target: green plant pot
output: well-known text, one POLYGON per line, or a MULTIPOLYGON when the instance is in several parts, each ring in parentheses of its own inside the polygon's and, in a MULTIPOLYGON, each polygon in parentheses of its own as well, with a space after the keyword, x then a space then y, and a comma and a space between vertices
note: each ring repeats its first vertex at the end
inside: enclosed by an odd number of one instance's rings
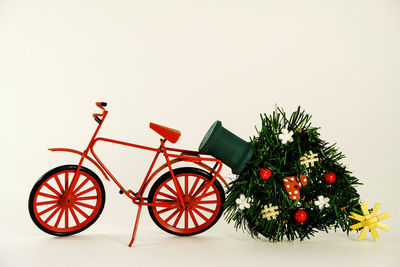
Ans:
POLYGON ((216 158, 220 160, 225 164, 231 168, 234 174, 239 174, 245 167, 250 160, 253 154, 252 146, 250 142, 245 141, 223 127, 221 121, 216 121, 210 128, 207 132, 202 141, 199 147, 199 152, 202 153, 211 155, 216 158))

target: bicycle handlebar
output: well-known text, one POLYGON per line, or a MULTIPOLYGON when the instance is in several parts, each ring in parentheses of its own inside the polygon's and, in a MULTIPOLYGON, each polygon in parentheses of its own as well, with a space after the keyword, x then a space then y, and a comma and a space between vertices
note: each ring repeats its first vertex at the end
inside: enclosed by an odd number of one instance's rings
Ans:
POLYGON ((96 102, 96 106, 97 106, 102 109, 103 109, 105 108, 102 108, 107 106, 107 103, 105 102, 96 102))
POLYGON ((106 114, 107 114, 107 110, 104 107, 108 106, 106 102, 96 102, 96 106, 103 110, 103 113, 101 114, 97 113, 93 114, 93 118, 94 118, 96 122, 100 124, 102 121, 102 117, 103 119, 106 114))
POLYGON ((100 124, 102 120, 100 118, 96 116, 94 116, 95 121, 100 124))

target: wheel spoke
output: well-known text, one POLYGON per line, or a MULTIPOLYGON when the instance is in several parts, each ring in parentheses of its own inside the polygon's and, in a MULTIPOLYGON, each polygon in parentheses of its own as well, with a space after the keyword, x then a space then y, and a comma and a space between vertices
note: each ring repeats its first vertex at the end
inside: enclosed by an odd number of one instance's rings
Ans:
POLYGON ((54 216, 61 208, 59 205, 53 212, 45 221, 45 223, 48 223, 54 216))
POLYGON ((177 198, 171 195, 161 192, 159 192, 158 195, 163 196, 170 199, 175 200, 177 200, 177 198))
POLYGON ((37 202, 35 205, 37 206, 46 205, 58 203, 58 200, 53 200, 51 201, 37 202))
POLYGON ((54 226, 55 227, 57 228, 59 224, 63 214, 64 214, 64 208, 61 208, 61 212, 60 210, 58 217, 54 226))
POLYGON ((165 184, 165 188, 166 188, 172 193, 176 196, 178 196, 178 194, 176 193, 177 192, 173 190, 169 185, 165 184))
POLYGON ((173 225, 173 227, 176 227, 179 222, 179 221, 182 216, 184 212, 185 211, 181 210, 178 215, 173 225))
POLYGON ((192 194, 194 191, 196 187, 200 180, 201 179, 197 177, 194 183, 191 188, 190 193, 189 191, 189 196, 192 196, 192 194))
POLYGON ((38 213, 39 217, 40 216, 60 206, 58 204, 54 204, 54 205, 38 213))
POLYGON ((202 207, 204 206, 197 205, 196 208, 199 209, 212 213, 214 213, 214 210, 212 210, 208 208, 202 207))
POLYGON ((60 189, 61 194, 65 193, 64 192, 64 190, 60 181, 58 175, 55 175, 54 179, 55 179, 59 189, 60 189))
POLYGON ((69 209, 68 206, 65 210, 65 228, 69 228, 69 215, 68 211, 69 209))
POLYGON ((65 177, 64 182, 65 186, 64 189, 65 187, 65 192, 67 192, 69 187, 69 185, 68 172, 65 173, 65 177))
POLYGON ((205 188, 207 183, 205 182, 207 181, 203 181, 202 183, 193 195, 190 196, 195 197, 202 192, 205 188))
POLYGON ((189 213, 192 220, 196 228, 197 227, 199 226, 197 221, 192 211, 190 210, 189 209, 189 213))
POLYGON ((162 209, 156 212, 159 214, 161 214, 174 209, 175 208, 166 208, 162 209))
POLYGON ((96 196, 79 197, 75 199, 78 201, 87 200, 91 200, 98 199, 98 198, 97 194, 96 196))
POLYGON ((204 221, 208 221, 208 218, 206 217, 199 211, 195 208, 192 210, 201 217, 204 221))
POLYGON ((58 196, 61 196, 61 194, 50 185, 47 183, 43 184, 55 194, 58 196))
POLYGON ((181 210, 177 209, 166 219, 165 218, 165 222, 168 223, 168 221, 169 221, 181 210))
POLYGON ((214 194, 216 194, 216 192, 214 191, 210 191, 212 192, 209 192, 203 195, 204 196, 200 196, 196 198, 194 199, 197 200, 205 198, 214 194))
POLYGON ((73 218, 77 226, 79 223, 79 221, 75 212, 73 208, 74 207, 71 207, 69 208, 73 218))
POLYGON ((73 205, 73 208, 79 212, 80 214, 86 218, 87 218, 90 216, 88 215, 77 206, 75 205, 73 205))
POLYGON ((186 197, 188 194, 188 190, 189 182, 188 175, 185 175, 185 192, 184 193, 186 197))
POLYGON ((83 195, 94 190, 95 189, 94 185, 93 187, 87 189, 75 195, 75 197, 78 197, 83 195))
POLYGON ((185 210, 185 229, 188 229, 189 228, 188 217, 188 212, 189 211, 185 210))
POLYGON ((87 208, 91 209, 95 209, 95 206, 89 205, 88 204, 76 201, 74 204, 77 205, 87 208))
POLYGON ((39 195, 45 197, 52 198, 53 199, 57 199, 58 201, 59 197, 60 196, 51 195, 46 193, 40 192, 36 195, 39 195))
POLYGON ((80 185, 73 190, 73 194, 76 194, 78 191, 79 193, 79 191, 89 180, 89 178, 86 178, 80 185))

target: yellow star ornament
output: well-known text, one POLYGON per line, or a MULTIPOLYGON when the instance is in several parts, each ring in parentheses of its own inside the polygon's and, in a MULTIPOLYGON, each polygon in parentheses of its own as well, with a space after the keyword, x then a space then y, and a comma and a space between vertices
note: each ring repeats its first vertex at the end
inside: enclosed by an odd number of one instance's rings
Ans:
POLYGON ((360 222, 350 226, 352 230, 363 228, 357 240, 364 240, 367 233, 370 231, 376 243, 376 238, 379 238, 376 228, 378 228, 387 231, 388 225, 379 222, 391 216, 386 212, 380 215, 377 215, 379 209, 382 203, 376 203, 371 213, 369 211, 365 202, 360 203, 360 204, 363 215, 351 212, 349 218, 355 219, 360 222))

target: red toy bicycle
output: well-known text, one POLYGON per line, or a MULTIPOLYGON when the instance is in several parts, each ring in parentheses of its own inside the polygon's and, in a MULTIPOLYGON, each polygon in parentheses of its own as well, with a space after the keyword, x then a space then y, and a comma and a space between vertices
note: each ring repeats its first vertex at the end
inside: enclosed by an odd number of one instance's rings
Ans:
POLYGON ((225 197, 224 191, 219 181, 228 186, 220 174, 223 162, 210 156, 205 155, 198 152, 166 147, 166 140, 176 144, 180 136, 180 131, 152 123, 149 127, 162 136, 159 148, 154 148, 101 137, 96 137, 108 113, 105 102, 96 102, 97 106, 102 109, 102 113, 92 114, 98 125, 87 147, 83 152, 76 150, 64 148, 51 148, 50 151, 59 151, 75 153, 81 156, 78 165, 65 165, 57 167, 47 172, 37 181, 32 190, 29 199, 29 210, 31 218, 38 227, 46 233, 58 236, 65 236, 79 233, 93 224, 101 214, 105 201, 105 192, 103 184, 98 176, 93 171, 81 165, 86 158, 97 167, 106 180, 112 180, 120 189, 120 194, 125 194, 138 208, 135 225, 129 247, 133 244, 135 238, 142 207, 147 206, 152 219, 160 228, 169 233, 184 236, 199 234, 213 226, 218 220, 222 214, 225 197), (95 144, 102 141, 155 152, 155 156, 143 181, 140 188, 136 193, 123 187, 102 162, 94 151, 95 144), (185 167, 175 168, 171 166, 179 162, 184 162, 194 164, 200 167, 185 167), (165 159, 165 163, 153 171, 156 162, 161 153, 165 159), (151 188, 147 190, 154 178, 164 169, 169 169, 165 173, 156 179, 151 188), (147 198, 143 195, 149 191, 147 198), (90 152, 94 158, 88 156, 90 152), (205 163, 212 163, 212 167, 205 163))

